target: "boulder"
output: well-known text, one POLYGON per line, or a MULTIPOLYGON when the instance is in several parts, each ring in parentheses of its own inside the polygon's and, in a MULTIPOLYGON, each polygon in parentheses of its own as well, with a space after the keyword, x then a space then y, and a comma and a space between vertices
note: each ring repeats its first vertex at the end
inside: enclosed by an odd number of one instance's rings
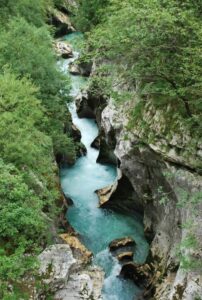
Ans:
POLYGON ((128 247, 134 247, 136 243, 135 242, 131 237, 124 237, 122 238, 116 239, 111 242, 110 241, 109 247, 112 252, 117 250, 121 248, 128 247))
POLYGON ((71 74, 74 75, 81 75, 81 73, 78 65, 74 63, 72 63, 70 64, 68 69, 71 74))
POLYGON ((66 59, 67 58, 72 58, 73 56, 73 51, 71 47, 68 43, 60 41, 56 42, 55 45, 56 53, 60 56, 61 56, 66 59))

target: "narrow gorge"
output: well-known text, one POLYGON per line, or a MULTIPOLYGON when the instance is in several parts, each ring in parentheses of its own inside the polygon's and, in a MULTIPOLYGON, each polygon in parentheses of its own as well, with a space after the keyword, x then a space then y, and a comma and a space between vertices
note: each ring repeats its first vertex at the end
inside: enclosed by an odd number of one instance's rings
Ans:
MULTIPOLYGON (((72 95, 76 100, 76 105, 71 103, 70 108, 73 122, 81 133, 81 141, 86 147, 87 155, 79 158, 73 167, 63 167, 61 171, 61 182, 65 194, 72 199, 74 204, 68 211, 67 218, 70 223, 79 234, 82 241, 85 245, 94 255, 93 262, 102 267, 105 273, 105 278, 102 290, 102 296, 104 300, 119 299, 159 299, 196 299, 201 293, 201 280, 200 271, 186 272, 180 266, 180 258, 177 253, 181 240, 186 239, 190 229, 181 226, 196 216, 191 228, 196 228, 195 224, 200 223, 201 215, 194 212, 193 210, 202 208, 196 203, 196 207, 188 203, 183 209, 183 197, 189 197, 192 204, 192 197, 200 198, 201 184, 201 176, 185 167, 180 167, 180 157, 176 157, 172 151, 164 154, 168 156, 163 159, 161 146, 146 144, 141 143, 140 127, 136 128, 133 133, 128 129, 128 107, 114 104, 112 99, 105 99, 92 93, 86 80, 78 75, 71 75, 72 81, 72 95), (117 239, 131 237, 135 242, 134 258, 130 253, 130 247, 126 247, 122 254, 119 248, 118 254, 123 255, 123 260, 118 263, 117 256, 113 257, 109 250, 110 242, 117 239), (118 174, 115 166, 115 162, 119 165, 118 174), (119 279, 120 274, 128 280, 119 279), (150 250, 148 255, 148 243, 150 243, 150 250), (144 214, 144 230, 142 224, 144 214)), ((153 121, 159 124, 159 111, 153 117, 153 121)), ((91 77, 96 75, 96 65, 94 64, 91 77)), ((201 255, 200 250, 191 254, 196 257, 201 255)), ((194 229, 196 236, 200 237, 200 230, 194 229)), ((70 34, 70 41, 77 34, 70 34)), ((146 112, 145 118, 149 118, 150 112, 146 112)), ((64 65, 67 70, 68 61, 64 65)), ((71 64, 75 58, 69 60, 71 64)), ((78 58, 77 52, 74 57, 78 58)))
POLYGON ((202 103, 202 2, 197 0, 36 0, 0 0, 0 233, 0 300, 202 300, 202 103))
MULTIPOLYGON (((82 39, 82 34, 75 32, 65 36, 62 40, 69 43, 74 48, 73 57, 60 62, 60 66, 65 73, 69 70, 72 84, 71 95, 74 99, 73 103, 69 105, 73 124, 81 134, 81 142, 85 147, 86 154, 79 158, 73 166, 65 165, 61 168, 61 184, 66 197, 71 199, 72 205, 68 208, 67 219, 78 235, 80 240, 93 255, 92 262, 103 270, 105 275, 102 284, 100 299, 109 300, 132 300, 141 299, 170 300, 199 300, 202 293, 201 262, 201 229, 196 225, 201 223, 201 196, 202 184, 200 172, 196 167, 200 165, 201 149, 200 138, 197 142, 193 152, 189 152, 188 143, 192 145, 195 141, 179 119, 181 133, 174 129, 165 134, 168 115, 159 107, 155 108, 150 98, 142 111, 141 119, 136 122, 135 126, 131 124, 131 111, 136 104, 137 99, 116 104, 112 96, 106 95, 105 84, 106 75, 102 73, 106 66, 104 55, 97 58, 91 58, 93 62, 81 64, 79 56, 79 43, 82 39), (96 81, 100 75, 104 85, 96 81)), ((117 73, 114 79, 114 92, 119 94, 124 91, 131 88, 131 84, 123 82, 117 73)))
MULTIPOLYGON (((69 107, 72 117, 73 124, 81 131, 81 141, 84 145, 87 151, 86 155, 78 159, 72 167, 68 166, 61 169, 61 182, 63 190, 66 196, 72 198, 73 204, 68 210, 67 218, 71 225, 78 234, 85 245, 93 254, 93 262, 101 267, 105 273, 105 278, 103 286, 103 299, 109 300, 118 299, 122 299, 131 300, 135 294, 136 298, 141 294, 141 290, 129 281, 119 278, 121 267, 115 257, 113 257, 109 250, 109 244, 114 240, 120 238, 127 238, 128 236, 133 239, 136 244, 134 258, 136 262, 144 262, 148 252, 148 245, 144 237, 142 218, 137 214, 131 217, 99 208, 98 198, 95 192, 98 190, 114 183, 117 177, 117 171, 115 165, 95 163, 100 151, 96 149, 92 148, 91 144, 98 135, 98 128, 94 119, 79 118, 76 111, 76 104, 72 103, 69 107)), ((85 79, 77 75, 71 75, 72 83, 72 89, 71 94, 76 100, 81 92, 81 87, 84 87, 83 83, 85 79)), ((68 65, 79 56, 74 50, 74 58, 62 62, 62 69, 68 69, 68 65)), ((65 37, 65 40, 72 42, 79 36, 76 32, 65 37)), ((126 253, 127 247, 124 248, 126 253)))

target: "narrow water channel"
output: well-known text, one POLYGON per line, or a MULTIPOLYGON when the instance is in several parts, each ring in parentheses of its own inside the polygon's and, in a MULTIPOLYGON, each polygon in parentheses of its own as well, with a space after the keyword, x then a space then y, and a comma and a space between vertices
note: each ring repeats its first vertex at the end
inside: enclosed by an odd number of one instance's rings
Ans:
MULTIPOLYGON (((95 137, 98 135, 98 128, 95 120, 83 118, 81 119, 77 116, 75 104, 73 102, 69 107, 72 116, 73 122, 80 130, 82 137, 81 141, 85 146, 87 150, 87 155, 82 157, 77 160, 74 166, 63 166, 61 169, 61 182, 64 193, 70 197, 73 201, 74 205, 68 209, 67 218, 74 229, 80 234, 82 241, 88 249, 92 251, 94 255, 94 263, 102 267, 106 273, 103 289, 103 300, 135 300, 141 291, 129 280, 124 280, 118 277, 121 267, 116 259, 111 256, 108 249, 108 244, 114 239, 127 236, 131 236, 136 241, 137 245, 134 258, 135 262, 144 262, 148 251, 148 245, 144 237, 142 220, 136 216, 130 217, 98 208, 98 199, 95 190, 102 188, 114 182, 117 175, 117 170, 115 165, 106 165, 95 163, 99 152, 90 146, 95 137)), ((71 61, 78 57, 78 49, 75 43, 81 37, 77 32, 66 36, 64 39, 69 41, 75 48, 74 59, 64 60, 60 62, 62 70, 68 70, 68 66, 71 61)), ((75 98, 81 88, 85 86, 86 79, 80 76, 71 76, 72 84, 71 95, 75 98)))

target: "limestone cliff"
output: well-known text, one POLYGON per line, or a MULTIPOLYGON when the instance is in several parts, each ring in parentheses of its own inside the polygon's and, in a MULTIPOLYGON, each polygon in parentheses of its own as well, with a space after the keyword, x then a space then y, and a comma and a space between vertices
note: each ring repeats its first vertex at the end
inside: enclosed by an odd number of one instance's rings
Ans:
MULTIPOLYGON (((78 104, 78 111, 83 118, 87 113, 95 116, 99 125, 101 140, 95 144, 100 147, 102 157, 102 150, 101 141, 104 140, 109 149, 113 149, 118 161, 123 178, 112 189, 109 187, 99 192, 98 196, 103 196, 101 204, 105 207, 121 210, 133 214, 135 209, 144 213, 145 234, 151 243, 151 250, 147 262, 150 266, 150 273, 144 286, 145 290, 144 297, 148 299, 163 300, 174 300, 181 299, 186 300, 199 299, 202 294, 202 278, 201 274, 202 244, 201 236, 202 232, 200 226, 202 219, 202 205, 201 201, 202 191, 202 178, 200 174, 200 164, 202 144, 187 133, 180 121, 175 125, 177 129, 169 132, 165 113, 160 110, 155 110, 151 105, 147 105, 141 117, 147 124, 146 128, 142 127, 142 123, 139 121, 131 127, 129 123, 130 115, 130 106, 135 104, 131 102, 120 105, 114 105, 113 100, 97 99, 87 91, 84 97, 80 97, 78 104), (128 190, 124 193, 116 192, 117 188, 128 190)), ((103 155, 107 156, 106 148, 103 155)))
MULTIPOLYGON (((201 221, 202 204, 200 200, 202 188, 202 179, 200 175, 186 167, 188 166, 193 167, 191 163, 182 164, 184 158, 173 154, 175 149, 171 149, 163 155, 157 139, 155 144, 143 143, 140 128, 137 127, 132 130, 127 129, 128 121, 126 106, 117 108, 110 102, 102 113, 102 118, 101 125, 105 133, 106 137, 110 136, 111 131, 115 131, 116 145, 114 151, 120 162, 120 168, 123 174, 128 178, 134 189, 135 195, 131 200, 131 207, 134 207, 134 202, 138 206, 142 206, 144 213, 145 232, 151 241, 151 256, 150 261, 155 264, 152 281, 152 285, 156 287, 154 294, 154 299, 198 299, 197 296, 202 294, 202 278, 200 273, 201 269, 190 265, 185 273, 183 270, 183 260, 188 260, 194 257, 200 265, 202 254, 201 235, 202 231, 200 227, 201 221), (194 245, 185 245, 187 241, 195 238, 194 245), (181 244, 181 255, 177 255, 181 244)), ((173 135, 172 140, 178 141, 183 149, 183 144, 173 135)), ((155 123, 158 127, 160 122, 156 116, 155 123)), ((191 158, 194 162, 195 152, 191 158)))

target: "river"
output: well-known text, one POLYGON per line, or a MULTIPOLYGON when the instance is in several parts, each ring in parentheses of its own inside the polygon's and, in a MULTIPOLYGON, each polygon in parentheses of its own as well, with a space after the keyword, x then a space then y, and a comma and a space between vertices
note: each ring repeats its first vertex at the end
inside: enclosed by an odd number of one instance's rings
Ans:
MULTIPOLYGON (((124 280, 118 277, 121 267, 117 260, 111 255, 108 249, 108 243, 117 238, 128 236, 132 237, 137 243, 134 257, 134 261, 139 262, 144 262, 148 252, 148 245, 145 239, 142 220, 137 216, 131 217, 98 208, 98 199, 95 190, 102 188, 114 182, 117 176, 117 168, 113 165, 96 163, 99 151, 90 146, 92 142, 98 134, 98 127, 94 119, 78 118, 76 111, 75 103, 73 101, 69 106, 73 122, 80 130, 82 137, 81 141, 85 146, 87 150, 87 155, 79 158, 73 166, 63 166, 60 173, 61 183, 64 193, 70 197, 75 204, 69 208, 67 214, 67 218, 72 227, 79 233, 83 244, 94 254, 93 263, 102 267, 105 272, 105 278, 102 295, 104 300, 133 300, 137 298, 141 291, 131 280, 124 280)), ((64 37, 74 48, 74 58, 60 61, 60 65, 64 72, 68 72, 68 67, 69 63, 76 59, 79 54, 77 41, 83 38, 80 33, 73 33, 64 37)), ((74 99, 79 92, 87 83, 87 79, 83 77, 70 75, 72 84, 71 94, 74 99)))

